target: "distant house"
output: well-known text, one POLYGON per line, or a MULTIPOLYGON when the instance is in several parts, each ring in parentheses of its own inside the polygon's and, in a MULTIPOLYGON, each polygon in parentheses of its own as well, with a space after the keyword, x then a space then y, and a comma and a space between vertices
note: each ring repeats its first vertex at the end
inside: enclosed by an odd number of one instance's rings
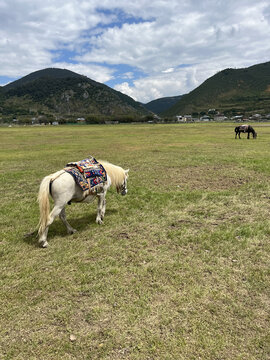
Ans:
POLYGON ((214 121, 223 121, 229 119, 227 117, 222 114, 218 114, 220 115, 215 115, 214 117, 214 121))
POLYGON ((184 116, 178 115, 176 116, 177 122, 184 122, 185 121, 183 117, 184 116))
POLYGON ((75 120, 79 123, 85 122, 85 118, 81 117, 80 117, 75 120))
POLYGON ((242 122, 243 120, 243 115, 236 115, 238 116, 234 116, 233 115, 232 120, 239 122, 242 122))
POLYGON ((203 116, 199 118, 201 119, 199 120, 204 121, 210 121, 210 117, 206 115, 203 116))
POLYGON ((261 114, 255 114, 251 116, 250 119, 255 120, 259 120, 263 117, 262 116, 261 114))
POLYGON ((192 121, 192 116, 190 115, 184 115, 183 117, 183 121, 192 121))

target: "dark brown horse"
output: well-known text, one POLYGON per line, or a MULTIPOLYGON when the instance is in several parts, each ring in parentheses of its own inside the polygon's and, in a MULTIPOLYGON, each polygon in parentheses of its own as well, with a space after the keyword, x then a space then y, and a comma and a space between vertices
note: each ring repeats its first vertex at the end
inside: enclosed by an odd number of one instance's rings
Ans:
POLYGON ((236 140, 238 134, 239 139, 241 139, 240 135, 241 131, 243 133, 248 133, 247 139, 251 138, 250 137, 250 133, 252 133, 254 139, 255 138, 257 137, 257 133, 255 131, 252 126, 248 125, 241 125, 236 127, 235 128, 235 138, 236 140))

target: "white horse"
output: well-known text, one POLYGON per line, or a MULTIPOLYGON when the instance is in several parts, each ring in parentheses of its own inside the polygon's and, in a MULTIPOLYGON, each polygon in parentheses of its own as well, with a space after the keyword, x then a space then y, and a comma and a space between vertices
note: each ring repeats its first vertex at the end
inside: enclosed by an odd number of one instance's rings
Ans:
POLYGON ((61 170, 45 177, 41 182, 38 197, 40 213, 40 218, 38 228, 39 243, 41 247, 48 247, 47 236, 49 227, 53 222, 56 216, 59 216, 63 223, 66 227, 68 234, 72 234, 77 231, 67 222, 65 211, 65 206, 71 202, 92 202, 97 196, 98 200, 96 223, 102 224, 104 218, 106 206, 106 194, 110 186, 115 186, 118 193, 125 196, 127 193, 127 186, 128 170, 125 170, 120 167, 104 161, 97 161, 104 167, 107 174, 107 179, 105 183, 100 185, 93 191, 82 191, 81 189, 76 183, 72 175, 64 170, 61 170), (54 206, 51 212, 50 207, 49 197, 50 193, 54 201, 54 206))

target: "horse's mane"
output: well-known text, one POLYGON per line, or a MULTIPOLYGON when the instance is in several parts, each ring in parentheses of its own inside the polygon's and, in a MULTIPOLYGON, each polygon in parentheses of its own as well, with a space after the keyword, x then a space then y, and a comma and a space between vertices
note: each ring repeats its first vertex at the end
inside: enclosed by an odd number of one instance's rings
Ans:
POLYGON ((110 177, 112 186, 118 187, 123 184, 123 183, 125 179, 125 173, 124 169, 119 166, 114 165, 106 161, 100 160, 98 160, 105 169, 109 176, 110 177))

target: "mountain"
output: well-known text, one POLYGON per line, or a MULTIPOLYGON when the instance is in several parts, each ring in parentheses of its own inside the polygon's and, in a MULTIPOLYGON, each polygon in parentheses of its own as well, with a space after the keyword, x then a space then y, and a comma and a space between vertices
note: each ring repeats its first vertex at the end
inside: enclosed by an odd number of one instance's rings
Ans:
POLYGON ((180 95, 181 96, 166 97, 157 99, 149 102, 145 104, 143 104, 146 109, 158 115, 165 111, 171 107, 178 101, 179 101, 182 96, 180 95))
POLYGON ((58 115, 64 116, 69 115, 77 116, 102 115, 108 116, 113 115, 122 116, 126 115, 137 116, 145 115, 149 113, 140 103, 133 100, 132 98, 105 85, 92 80, 84 76, 65 69, 49 68, 34 72, 5 86, 0 89, 0 111, 4 115, 10 114, 17 115, 37 114, 58 115))
POLYGON ((236 69, 229 68, 221 71, 213 76, 209 78, 198 87, 189 93, 185 95, 169 109, 162 113, 163 116, 170 116, 206 112, 210 109, 216 109, 224 113, 251 112, 270 112, 270 62, 267 62, 246 68, 236 69))
POLYGON ((86 77, 78 74, 69 70, 64 69, 52 68, 49 68, 37 71, 36 71, 27 75, 22 78, 15 81, 4 86, 4 91, 7 91, 11 89, 15 89, 21 87, 34 81, 42 78, 53 79, 77 78, 84 78, 88 79, 86 77))

